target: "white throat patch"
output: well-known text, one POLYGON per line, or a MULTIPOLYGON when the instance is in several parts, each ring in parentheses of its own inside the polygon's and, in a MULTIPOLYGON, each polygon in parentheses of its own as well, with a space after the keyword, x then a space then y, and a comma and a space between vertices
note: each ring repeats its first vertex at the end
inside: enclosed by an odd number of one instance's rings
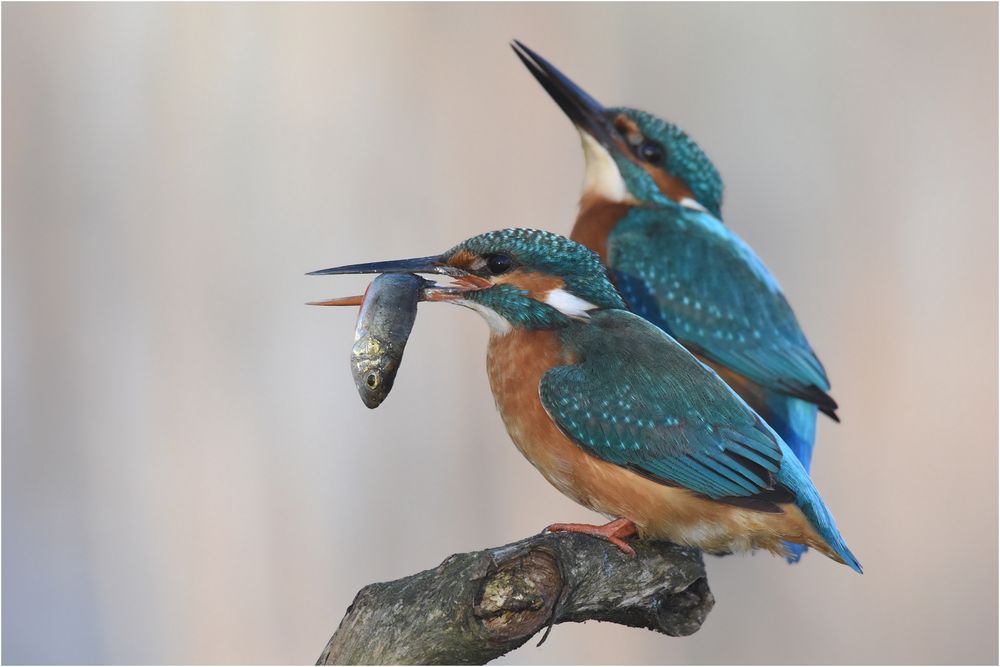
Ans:
POLYGON ((556 288, 549 291, 545 297, 545 303, 559 311, 568 317, 580 319, 589 317, 589 311, 597 308, 597 306, 585 300, 580 298, 561 288, 556 288))
POLYGON ((510 322, 501 316, 494 310, 478 302, 463 299, 454 301, 453 303, 469 308, 477 312, 481 315, 488 325, 492 336, 501 336, 509 333, 512 329, 510 322))
POLYGON ((580 135, 585 157, 584 195, 594 195, 612 202, 623 202, 628 194, 627 187, 615 162, 607 149, 586 132, 578 128, 580 135))

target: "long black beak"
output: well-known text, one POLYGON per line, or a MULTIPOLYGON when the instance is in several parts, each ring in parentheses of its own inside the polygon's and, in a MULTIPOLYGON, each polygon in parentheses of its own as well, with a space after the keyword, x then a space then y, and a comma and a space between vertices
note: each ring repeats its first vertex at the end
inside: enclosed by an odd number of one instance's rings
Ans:
MULTIPOLYGON (((459 268, 448 265, 443 256, 425 257, 348 265, 311 272, 305 275, 390 274, 388 273, 436 274, 449 276, 457 279, 455 285, 439 285, 426 280, 420 296, 420 301, 452 301, 460 299, 466 292, 489 287, 491 283, 486 280, 459 268)), ((365 295, 357 295, 321 301, 310 302, 306 305, 341 306, 362 305, 365 295)))
POLYGON ((514 52, 535 78, 576 126, 589 134, 606 148, 611 150, 617 147, 614 138, 617 134, 604 107, 549 62, 518 40, 513 40, 511 45, 514 52))
POLYGON ((447 265, 442 256, 425 257, 348 265, 310 272, 305 275, 328 275, 406 273, 432 273, 444 275, 460 275, 464 272, 447 265))

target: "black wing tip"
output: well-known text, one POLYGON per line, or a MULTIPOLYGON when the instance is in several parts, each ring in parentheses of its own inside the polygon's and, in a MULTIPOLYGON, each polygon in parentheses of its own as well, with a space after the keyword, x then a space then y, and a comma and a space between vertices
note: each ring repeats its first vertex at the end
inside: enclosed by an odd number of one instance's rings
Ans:
POLYGON ((815 385, 805 386, 791 393, 796 397, 816 405, 821 412, 839 424, 840 420, 836 412, 839 408, 838 404, 826 391, 815 385))
POLYGON ((831 419, 839 424, 840 420, 836 412, 839 408, 837 402, 826 392, 814 386, 813 388, 822 399, 815 402, 821 412, 831 418, 831 419))

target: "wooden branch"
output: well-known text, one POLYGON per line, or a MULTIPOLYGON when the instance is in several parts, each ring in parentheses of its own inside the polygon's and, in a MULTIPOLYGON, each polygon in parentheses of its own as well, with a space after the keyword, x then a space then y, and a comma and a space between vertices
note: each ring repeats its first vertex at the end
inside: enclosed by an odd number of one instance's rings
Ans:
POLYGON ((700 552, 667 543, 633 542, 637 555, 630 558, 605 541, 584 535, 562 533, 537 535, 506 546, 450 556, 436 568, 394 581, 367 585, 358 594, 319 659, 317 664, 484 664, 520 646, 540 630, 562 622, 605 621, 654 630, 674 637, 696 633, 713 605, 700 552))

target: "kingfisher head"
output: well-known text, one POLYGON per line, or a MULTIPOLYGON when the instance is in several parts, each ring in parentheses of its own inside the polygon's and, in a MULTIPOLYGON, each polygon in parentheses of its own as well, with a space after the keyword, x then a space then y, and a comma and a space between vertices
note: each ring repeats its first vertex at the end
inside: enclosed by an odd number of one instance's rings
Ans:
POLYGON ((586 161, 584 196, 641 205, 662 204, 670 200, 685 206, 704 210, 721 219, 723 187, 720 175, 705 153, 688 135, 675 125, 645 112, 625 107, 605 108, 546 60, 515 39, 512 48, 531 73, 566 114, 580 132, 586 161))
MULTIPOLYGON (((592 311, 604 309, 622 309, 626 306, 608 279, 598 256, 587 248, 560 235, 534 229, 507 229, 486 233, 466 240, 440 255, 419 258, 343 266, 314 272, 308 275, 375 273, 420 273, 445 275, 453 280, 448 284, 431 284, 424 289, 421 300, 449 302, 476 310, 486 319, 494 335, 502 335, 514 328, 535 329, 559 328, 575 320, 586 320, 592 311)), ((360 305, 363 297, 356 296, 314 303, 316 305, 360 305)))

